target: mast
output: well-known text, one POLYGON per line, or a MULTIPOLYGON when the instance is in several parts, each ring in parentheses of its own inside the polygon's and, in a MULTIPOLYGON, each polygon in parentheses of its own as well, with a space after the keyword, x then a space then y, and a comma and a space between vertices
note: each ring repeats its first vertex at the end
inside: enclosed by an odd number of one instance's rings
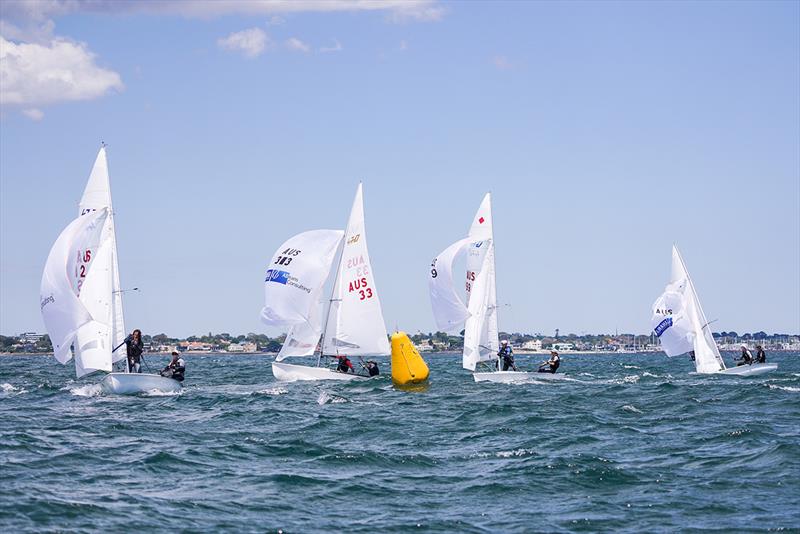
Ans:
POLYGON ((329 323, 331 307, 333 302, 337 301, 341 302, 342 298, 335 299, 335 294, 338 288, 338 279, 344 252, 345 240, 343 237, 340 247, 340 251, 338 256, 337 267, 334 279, 334 283, 332 288, 327 311, 321 337, 319 354, 317 361, 317 367, 319 367, 323 356, 328 323, 329 323))

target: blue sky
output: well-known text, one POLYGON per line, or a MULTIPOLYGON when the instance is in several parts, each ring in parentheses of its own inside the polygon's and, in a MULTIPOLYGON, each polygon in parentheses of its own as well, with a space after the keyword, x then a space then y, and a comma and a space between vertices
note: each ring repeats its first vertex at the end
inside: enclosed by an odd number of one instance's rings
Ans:
POLYGON ((313 228, 343 228, 358 180, 363 180, 370 252, 388 328, 429 331, 435 328, 426 291, 430 259, 465 234, 484 192, 493 192, 499 300, 501 330, 539 332, 649 332, 650 306, 668 280, 671 243, 677 242, 716 330, 798 332, 800 325, 800 6, 797 2, 529 2, 299 2, 3 3, 0 151, 0 334, 42 329, 37 291, 44 262, 54 238, 73 217, 101 139, 108 144, 123 285, 142 288, 126 300, 127 327, 184 336, 211 331, 276 333, 260 325, 263 273, 273 252, 288 236, 313 228), (54 85, 53 74, 71 81, 54 85))

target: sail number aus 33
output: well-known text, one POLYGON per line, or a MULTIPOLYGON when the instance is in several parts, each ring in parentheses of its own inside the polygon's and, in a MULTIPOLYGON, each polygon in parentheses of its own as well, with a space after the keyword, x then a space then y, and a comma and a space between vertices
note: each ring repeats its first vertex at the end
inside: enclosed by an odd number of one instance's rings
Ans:
POLYGON ((357 292, 358 298, 362 301, 373 297, 374 294, 372 289, 368 285, 367 279, 363 277, 349 283, 348 293, 357 292))

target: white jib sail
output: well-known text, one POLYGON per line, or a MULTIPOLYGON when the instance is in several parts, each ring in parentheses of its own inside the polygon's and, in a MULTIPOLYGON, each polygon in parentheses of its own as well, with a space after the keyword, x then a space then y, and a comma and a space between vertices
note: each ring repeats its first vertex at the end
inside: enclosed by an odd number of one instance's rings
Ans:
POLYGON ((471 238, 464 238, 449 246, 434 259, 431 265, 429 283, 429 292, 435 321, 438 329, 445 332, 459 332, 470 315, 469 311, 456 290, 453 278, 453 265, 459 255, 465 252, 471 243, 471 238))
POLYGON ((54 348, 54 356, 62 365, 71 359, 70 347, 80 328, 102 330, 103 325, 95 320, 84 304, 78 297, 78 288, 74 282, 76 272, 83 270, 84 278, 91 273, 91 263, 84 263, 86 250, 96 250, 101 241, 101 234, 109 212, 103 209, 82 217, 78 217, 64 229, 56 240, 48 256, 43 273, 40 291, 40 307, 45 326, 54 348))
POLYGON ((464 331, 464 347, 462 359, 462 364, 465 369, 474 371, 478 362, 496 359, 496 354, 499 349, 499 344, 497 331, 495 294, 493 286, 494 276, 493 268, 494 256, 491 241, 484 242, 487 248, 482 265, 472 285, 471 297, 468 307, 471 316, 466 320, 464 331))
POLYGON ((323 354, 374 355, 382 355, 391 353, 377 289, 368 253, 363 206, 362 185, 359 183, 348 222, 330 306, 323 346, 323 354))
MULTIPOLYGON (((122 343, 127 334, 124 323, 123 305, 121 292, 114 218, 114 213, 112 204, 106 148, 102 146, 99 151, 79 204, 79 215, 83 215, 100 209, 107 208, 109 213, 103 232, 103 240, 110 239, 112 286, 112 343, 114 347, 122 343)), ((126 354, 124 350, 118 350, 112 357, 115 362, 125 358, 126 354)))
POLYGON ((700 373, 711 373, 726 369, 711 332, 690 277, 677 248, 673 245, 672 258, 671 279, 664 292, 656 301, 653 306, 652 324, 664 351, 670 357, 694 351, 696 371, 700 373))
POLYGON ((79 329, 73 343, 76 372, 79 377, 96 370, 112 371, 112 337, 113 305, 112 276, 113 270, 111 240, 107 238, 97 246, 90 270, 83 281, 78 297, 94 320, 87 325, 79 329))
POLYGON ((261 318, 264 323, 273 326, 291 326, 277 359, 279 361, 289 356, 305 356, 313 354, 318 344, 321 333, 321 305, 320 298, 325 282, 329 275, 336 252, 340 245, 344 232, 340 230, 314 230, 301 233, 284 242, 272 257, 265 279, 265 305, 261 313, 261 318))

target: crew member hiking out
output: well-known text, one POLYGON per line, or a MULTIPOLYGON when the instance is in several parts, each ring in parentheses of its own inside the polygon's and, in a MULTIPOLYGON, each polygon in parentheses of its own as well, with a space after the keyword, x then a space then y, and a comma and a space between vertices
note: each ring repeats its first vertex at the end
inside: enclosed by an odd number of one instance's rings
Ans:
POLYGON ((133 373, 141 373, 141 360, 143 349, 143 344, 141 330, 135 329, 130 335, 125 338, 126 348, 127 352, 128 372, 133 373))
POLYGON ((171 378, 180 382, 184 381, 185 369, 185 362, 178 351, 174 351, 171 353, 172 359, 168 365, 160 372, 160 375, 167 378, 171 378))
POLYGON ((741 358, 735 361, 737 362, 737 366, 748 365, 752 365, 753 361, 753 357, 748 348, 744 345, 742 345, 741 350, 742 350, 741 354, 741 358))
POLYGON ((345 373, 351 372, 355 372, 354 368, 352 363, 346 355, 338 355, 337 358, 338 360, 337 371, 345 373))
POLYGON ((370 360, 366 362, 366 369, 370 377, 379 375, 379 370, 377 362, 370 360))
POLYGON ((551 351, 551 356, 549 360, 541 364, 537 372, 544 373, 551 373, 555 374, 557 370, 560 365, 560 358, 558 352, 554 351, 551 351))
POLYGON ((516 371, 518 370, 515 365, 513 354, 513 351, 507 340, 502 340, 500 349, 498 355, 502 362, 502 370, 507 372, 510 368, 516 371))

